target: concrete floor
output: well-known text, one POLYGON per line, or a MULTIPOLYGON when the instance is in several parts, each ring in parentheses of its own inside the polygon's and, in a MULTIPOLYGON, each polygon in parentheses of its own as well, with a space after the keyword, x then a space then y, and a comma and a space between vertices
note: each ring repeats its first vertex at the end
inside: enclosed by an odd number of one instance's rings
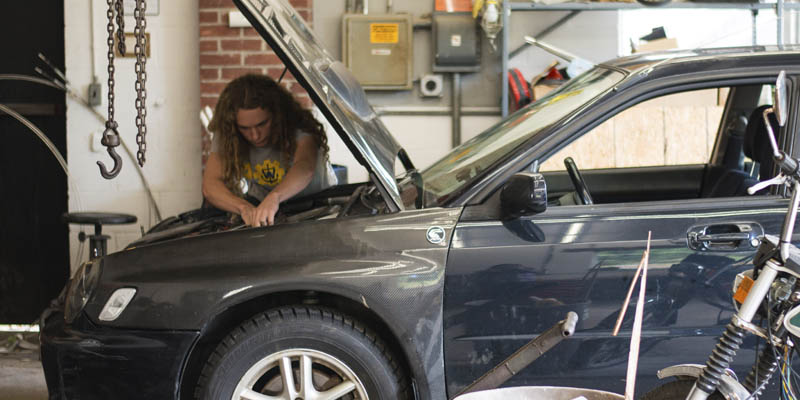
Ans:
MULTIPOLYGON (((42 367, 37 349, 21 349, 18 345, 11 349, 5 346, 9 341, 3 340, 0 343, 0 400, 47 400, 48 395, 42 367)), ((35 335, 31 339, 30 334, 26 334, 26 341, 35 343, 35 335)), ((5 339, 9 336, 0 333, 0 339, 5 339)))
POLYGON ((4 355, 0 355, 0 400, 47 400, 48 394, 41 364, 39 360, 28 357, 20 357, 4 355))

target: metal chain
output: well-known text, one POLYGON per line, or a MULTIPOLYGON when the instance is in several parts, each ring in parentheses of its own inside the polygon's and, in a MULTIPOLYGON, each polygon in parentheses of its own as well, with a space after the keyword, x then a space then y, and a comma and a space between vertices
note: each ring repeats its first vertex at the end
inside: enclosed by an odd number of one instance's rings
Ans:
MULTIPOLYGON (((103 163, 99 161, 97 163, 100 168, 102 176, 106 179, 111 179, 117 176, 121 168, 121 159, 114 149, 121 143, 117 129, 118 125, 114 118, 114 99, 115 101, 114 87, 115 83, 114 78, 115 69, 114 62, 115 57, 114 52, 114 17, 115 13, 114 9, 120 10, 121 0, 107 0, 108 9, 107 14, 108 23, 107 28, 108 36, 107 40, 108 50, 107 56, 108 60, 108 118, 105 125, 105 130, 102 135, 101 144, 107 147, 107 151, 114 161, 114 166, 110 172, 103 163)), ((117 22, 121 21, 117 12, 117 22)))
POLYGON ((109 7, 107 12, 108 22, 107 26, 108 36, 107 42, 108 48, 107 59, 108 57, 108 117, 107 124, 110 122, 114 123, 114 87, 115 83, 114 78, 115 69, 114 62, 115 57, 114 50, 114 10, 112 4, 115 0, 107 0, 108 5, 109 7))
POLYGON ((134 34, 136 38, 135 52, 136 58, 135 70, 136 74, 135 88, 137 95, 135 103, 137 114, 136 118, 137 134, 136 141, 139 147, 137 157, 139 165, 143 166, 145 162, 146 142, 147 129, 145 120, 147 115, 146 106, 146 82, 147 78, 146 69, 146 37, 145 33, 146 25, 145 13, 146 7, 146 0, 136 0, 134 15, 136 23, 134 34))
POLYGON ((116 12, 117 34, 117 42, 120 54, 124 56, 126 53, 126 48, 124 30, 124 7, 123 0, 115 0, 114 7, 116 12))

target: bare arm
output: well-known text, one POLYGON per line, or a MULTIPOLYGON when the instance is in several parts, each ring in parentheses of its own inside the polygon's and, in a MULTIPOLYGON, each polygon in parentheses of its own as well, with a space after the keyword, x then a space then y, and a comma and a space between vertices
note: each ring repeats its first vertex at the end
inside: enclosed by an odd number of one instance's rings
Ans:
POLYGON ((297 147, 294 155, 293 164, 282 181, 269 194, 279 196, 280 201, 285 201, 292 197, 306 188, 311 181, 315 171, 318 150, 316 144, 311 136, 304 136, 297 141, 297 147))
MULTIPOLYGON (((255 207, 245 200, 231 192, 224 184, 222 162, 219 156, 216 152, 211 152, 207 161, 202 181, 202 189, 203 195, 211 204, 220 209, 242 215, 243 220, 247 211, 256 209, 255 207)), ((245 219, 246 223, 251 224, 250 222, 245 219)))
POLYGON ((305 189, 312 180, 316 166, 318 147, 311 136, 305 136, 297 140, 297 147, 294 155, 293 164, 282 181, 268 194, 258 207, 256 211, 256 221, 262 225, 267 224, 272 225, 274 222, 274 217, 277 212, 281 202, 287 200, 305 189))

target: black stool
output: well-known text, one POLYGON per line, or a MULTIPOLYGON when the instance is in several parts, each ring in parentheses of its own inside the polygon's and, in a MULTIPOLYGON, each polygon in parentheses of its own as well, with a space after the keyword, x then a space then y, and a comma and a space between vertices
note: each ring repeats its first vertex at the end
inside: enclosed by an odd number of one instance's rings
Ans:
MULTIPOLYGON (((89 212, 77 212, 73 213, 67 213, 63 214, 62 218, 64 222, 84 225, 94 225, 95 230, 93 235, 89 235, 90 259, 94 259, 105 255, 107 250, 107 240, 111 237, 102 233, 102 225, 107 224, 115 225, 128 224, 137 222, 137 217, 133 215, 117 213, 89 212)), ((85 241, 86 236, 82 231, 78 236, 81 242, 85 241)))

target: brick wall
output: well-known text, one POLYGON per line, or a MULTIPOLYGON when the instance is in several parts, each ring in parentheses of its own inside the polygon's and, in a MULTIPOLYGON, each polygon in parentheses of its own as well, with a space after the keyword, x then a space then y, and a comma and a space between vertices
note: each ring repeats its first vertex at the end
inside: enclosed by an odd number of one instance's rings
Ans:
MULTIPOLYGON (((228 28, 228 12, 238 10, 230 0, 199 0, 199 57, 201 88, 201 106, 215 107, 219 94, 229 81, 243 74, 250 73, 266 74, 277 80, 285 68, 278 57, 253 28, 228 28)), ((308 96, 288 70, 282 81, 306 107, 312 106, 308 96)), ((291 4, 308 23, 312 23, 312 0, 290 0, 291 4)), ((210 146, 208 135, 203 132, 203 166, 210 146)))

